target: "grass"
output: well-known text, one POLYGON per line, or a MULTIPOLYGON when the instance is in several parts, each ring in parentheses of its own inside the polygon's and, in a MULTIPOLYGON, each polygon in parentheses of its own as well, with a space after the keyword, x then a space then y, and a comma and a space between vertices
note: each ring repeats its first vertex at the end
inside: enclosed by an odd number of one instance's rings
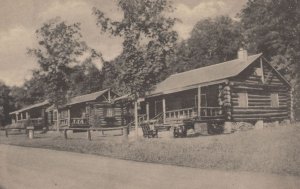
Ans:
POLYGON ((72 134, 72 138, 65 140, 63 134, 57 133, 37 134, 37 138, 33 140, 27 139, 25 135, 11 135, 7 138, 4 137, 4 133, 1 132, 0 143, 5 144, 51 149, 93 154, 123 159, 127 159, 137 161, 157 163, 208 169, 215 169, 241 171, 249 171, 280 174, 283 175, 289 175, 300 176, 300 125, 294 125, 292 126, 285 126, 271 127, 260 130, 253 130, 226 135, 202 136, 191 138, 179 138, 175 139, 169 138, 125 140, 121 137, 107 137, 93 136, 93 141, 88 141, 84 133, 80 133, 72 134))

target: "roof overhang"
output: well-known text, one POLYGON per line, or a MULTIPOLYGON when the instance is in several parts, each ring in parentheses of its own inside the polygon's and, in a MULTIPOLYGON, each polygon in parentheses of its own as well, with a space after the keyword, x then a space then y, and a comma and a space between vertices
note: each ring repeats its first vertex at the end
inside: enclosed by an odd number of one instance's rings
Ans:
POLYGON ((172 89, 157 93, 146 95, 146 98, 159 96, 164 95, 165 95, 178 92, 184 91, 197 88, 200 87, 208 86, 222 83, 225 83, 229 81, 228 79, 220 79, 222 80, 218 80, 204 83, 196 84, 192 85, 179 88, 172 89))

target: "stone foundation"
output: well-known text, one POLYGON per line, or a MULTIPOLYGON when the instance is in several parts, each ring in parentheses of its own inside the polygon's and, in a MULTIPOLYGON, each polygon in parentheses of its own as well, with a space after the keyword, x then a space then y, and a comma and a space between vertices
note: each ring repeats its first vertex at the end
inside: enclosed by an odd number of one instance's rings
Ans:
POLYGON ((227 120, 224 124, 224 134, 228 134, 232 133, 232 122, 227 122, 227 120))
POLYGON ((259 129, 257 130, 262 129, 264 128, 264 121, 263 120, 259 120, 255 123, 254 128, 255 129, 259 129))

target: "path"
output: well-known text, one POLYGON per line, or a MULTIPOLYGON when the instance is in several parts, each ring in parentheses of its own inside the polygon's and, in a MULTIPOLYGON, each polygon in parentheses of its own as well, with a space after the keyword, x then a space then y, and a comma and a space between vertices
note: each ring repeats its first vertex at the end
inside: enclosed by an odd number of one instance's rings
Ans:
POLYGON ((121 160, 91 155, 42 149, 27 148, 14 146, 0 145, 0 189, 40 189, 55 188, 72 189, 93 188, 114 189, 120 188, 125 189, 170 188, 175 189, 184 188, 195 189, 203 188, 242 189, 253 188, 257 189, 262 188, 270 188, 274 189, 279 188, 298 188, 300 185, 300 181, 299 177, 271 175, 267 174, 240 172, 231 172, 208 170, 196 169, 183 167, 160 165, 121 160))

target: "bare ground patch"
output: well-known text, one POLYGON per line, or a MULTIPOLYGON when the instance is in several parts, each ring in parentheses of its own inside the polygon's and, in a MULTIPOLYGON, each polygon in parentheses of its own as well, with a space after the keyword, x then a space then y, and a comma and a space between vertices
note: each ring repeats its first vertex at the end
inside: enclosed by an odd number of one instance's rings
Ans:
MULTIPOLYGON (((28 140, 24 134, 18 134, 10 135, 7 139, 2 131, 0 135, 0 143, 5 144, 51 149, 84 153, 100 155, 109 157, 139 161, 192 167, 197 168, 260 172, 300 176, 300 125, 294 125, 292 126, 287 126, 269 127, 262 130, 253 130, 226 135, 205 136, 201 136, 189 138, 175 138, 166 137, 155 139, 145 139, 141 138, 137 140, 124 140, 122 136, 108 136, 104 137, 97 133, 93 133, 93 140, 89 142, 86 138, 86 133, 75 133, 70 135, 70 139, 66 140, 63 137, 63 133, 50 132, 46 134, 37 134, 35 140, 28 140)), ((160 136, 169 136, 169 133, 160 133, 160 136)))

